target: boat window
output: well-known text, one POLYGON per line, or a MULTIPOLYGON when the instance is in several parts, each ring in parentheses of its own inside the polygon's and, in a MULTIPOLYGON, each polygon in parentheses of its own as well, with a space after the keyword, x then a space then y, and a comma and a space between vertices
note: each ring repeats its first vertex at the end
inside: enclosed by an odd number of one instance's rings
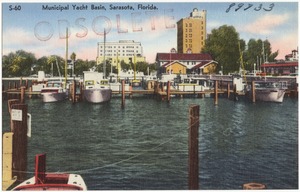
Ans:
POLYGON ((102 85, 107 85, 108 83, 108 81, 106 80, 101 80, 100 83, 102 85))
POLYGON ((92 85, 94 85, 94 81, 92 80, 87 80, 89 81, 85 81, 85 86, 92 85))
POLYGON ((191 80, 192 85, 193 84, 196 84, 198 82, 195 80, 191 80))

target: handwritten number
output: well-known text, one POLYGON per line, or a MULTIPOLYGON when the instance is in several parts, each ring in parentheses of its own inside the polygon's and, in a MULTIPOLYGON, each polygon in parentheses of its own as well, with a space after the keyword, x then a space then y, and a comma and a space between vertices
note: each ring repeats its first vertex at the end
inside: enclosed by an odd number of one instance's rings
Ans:
POLYGON ((238 8, 235 9, 235 11, 237 11, 241 8, 243 7, 244 3, 240 3, 239 5, 238 3, 238 8))
POLYGON ((262 4, 260 4, 260 6, 255 8, 254 10, 257 11, 261 10, 262 6, 262 4))
POLYGON ((271 3, 269 7, 269 9, 262 8, 266 11, 271 11, 275 5, 274 3, 271 3))
POLYGON ((235 6, 235 3, 231 3, 233 4, 230 4, 228 10, 227 8, 226 13, 228 13, 230 11, 231 7, 235 6))
POLYGON ((252 4, 248 4, 248 8, 247 6, 244 10, 245 11, 252 7, 254 5, 252 4))
MULTIPOLYGON (((245 11, 249 9, 255 5, 250 3, 246 4, 242 3, 237 4, 235 3, 231 3, 227 9, 226 8, 226 13, 230 12, 233 7, 236 13, 238 11, 243 9, 240 8, 245 7, 243 10, 245 11)), ((263 5, 263 3, 260 3, 259 6, 256 7, 252 10, 259 11, 263 10, 266 11, 272 11, 275 5, 274 3, 269 4, 269 7, 268 8, 264 8, 263 5)))

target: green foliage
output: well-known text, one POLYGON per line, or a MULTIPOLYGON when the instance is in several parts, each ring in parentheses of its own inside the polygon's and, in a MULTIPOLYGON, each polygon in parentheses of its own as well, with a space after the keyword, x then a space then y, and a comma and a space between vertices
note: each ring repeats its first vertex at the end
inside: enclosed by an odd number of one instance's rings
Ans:
POLYGON ((210 53, 212 56, 214 60, 218 62, 217 71, 221 70, 223 66, 223 71, 225 74, 229 72, 237 71, 239 68, 239 59, 240 57, 238 45, 239 39, 239 35, 236 31, 234 27, 232 26, 223 25, 217 29, 213 29, 211 34, 208 35, 205 46, 202 51, 203 52, 210 53))
POLYGON ((268 61, 271 62, 275 61, 275 57, 276 58, 278 54, 278 49, 276 52, 272 53, 271 50, 271 45, 269 41, 267 40, 263 41, 260 39, 257 40, 253 39, 248 40, 247 49, 244 54, 245 55, 244 60, 246 70, 253 70, 254 68, 254 62, 256 65, 262 62, 268 61), (263 50, 264 47, 264 51, 263 50))
POLYGON ((3 77, 10 76, 18 76, 18 77, 22 76, 26 76, 30 75, 32 67, 36 61, 34 54, 26 52, 22 50, 19 50, 15 52, 17 53, 10 53, 6 56, 3 56, 2 59, 2 67, 3 77))

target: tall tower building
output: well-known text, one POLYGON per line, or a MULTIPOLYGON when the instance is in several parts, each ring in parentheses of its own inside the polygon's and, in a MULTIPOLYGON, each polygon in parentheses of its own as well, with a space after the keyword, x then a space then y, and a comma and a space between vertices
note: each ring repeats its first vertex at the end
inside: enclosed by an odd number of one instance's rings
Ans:
POLYGON ((178 21, 177 24, 177 45, 178 53, 200 53, 205 44, 206 34, 206 10, 198 11, 199 10, 195 7, 191 13, 190 12, 190 17, 184 18, 178 21))

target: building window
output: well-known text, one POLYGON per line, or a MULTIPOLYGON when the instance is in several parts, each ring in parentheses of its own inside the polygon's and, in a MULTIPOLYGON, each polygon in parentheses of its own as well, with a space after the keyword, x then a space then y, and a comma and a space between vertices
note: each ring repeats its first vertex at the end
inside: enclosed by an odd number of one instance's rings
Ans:
POLYGON ((192 32, 192 29, 189 29, 189 32, 192 32))
POLYGON ((189 27, 192 27, 192 23, 191 24, 190 22, 189 27))

